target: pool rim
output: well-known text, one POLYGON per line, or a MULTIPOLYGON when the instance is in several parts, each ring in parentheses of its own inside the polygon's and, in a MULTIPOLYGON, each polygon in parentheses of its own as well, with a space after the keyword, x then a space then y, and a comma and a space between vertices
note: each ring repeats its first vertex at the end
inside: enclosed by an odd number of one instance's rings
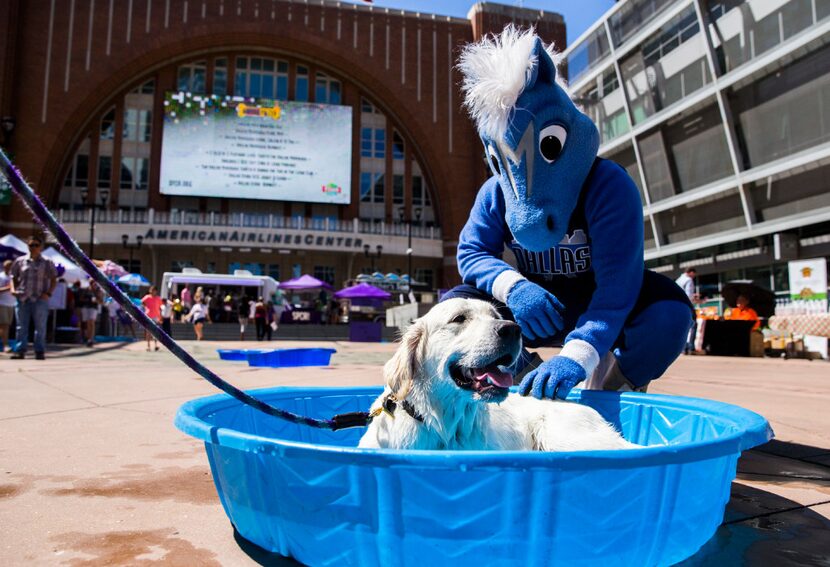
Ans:
MULTIPOLYGON (((769 441, 775 436, 766 419, 756 413, 736 405, 699 398, 658 394, 604 392, 574 389, 568 399, 572 401, 594 397, 618 397, 622 401, 658 402, 660 406, 694 410, 733 422, 735 430, 712 440, 689 442, 672 445, 658 445, 626 450, 555 452, 510 451, 404 450, 356 448, 266 437, 220 426, 211 425, 198 416, 229 408, 242 403, 226 394, 217 394, 188 401, 181 405, 174 420, 174 425, 183 432, 207 443, 249 452, 295 458, 318 458, 364 466, 415 466, 423 468, 486 468, 517 469, 540 468, 579 469, 600 465, 604 468, 634 468, 693 462, 736 454, 769 441)), ((338 387, 310 387, 278 386, 247 391, 254 397, 264 396, 267 401, 272 396, 320 397, 330 395, 366 395, 375 397, 383 391, 382 386, 338 387)))

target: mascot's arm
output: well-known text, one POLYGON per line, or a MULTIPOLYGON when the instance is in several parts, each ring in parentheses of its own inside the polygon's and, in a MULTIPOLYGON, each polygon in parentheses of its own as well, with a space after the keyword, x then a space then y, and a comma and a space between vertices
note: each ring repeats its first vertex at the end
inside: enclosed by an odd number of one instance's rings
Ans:
POLYGON ((517 282, 524 279, 515 269, 502 259, 505 237, 505 208, 497 177, 491 177, 480 189, 468 220, 460 234, 457 255, 460 274, 464 283, 472 285, 505 303, 507 291, 517 282))
POLYGON ((596 289, 585 313, 580 317, 574 330, 567 336, 561 354, 579 363, 589 378, 603 355, 609 350, 620 333, 624 324, 640 293, 644 269, 643 250, 643 228, 642 207, 637 187, 624 169, 612 161, 602 160, 595 171, 586 199, 586 213, 591 241, 592 261, 596 284, 596 289))

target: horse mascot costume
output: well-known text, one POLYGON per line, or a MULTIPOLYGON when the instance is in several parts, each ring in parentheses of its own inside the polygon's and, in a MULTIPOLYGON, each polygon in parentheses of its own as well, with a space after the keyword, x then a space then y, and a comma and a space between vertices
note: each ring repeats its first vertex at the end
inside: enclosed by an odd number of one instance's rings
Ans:
POLYGON ((525 353, 514 372, 524 376, 519 391, 540 398, 565 398, 575 385, 586 380, 585 388, 644 391, 651 380, 658 378, 683 350, 694 315, 689 299, 671 279, 644 269, 642 207, 637 187, 622 167, 611 161, 598 158, 599 134, 591 120, 578 110, 558 80, 552 47, 546 48, 532 30, 522 32, 509 25, 499 36, 486 38, 465 48, 459 66, 464 76, 465 104, 477 126, 493 176, 482 185, 468 220, 460 235, 457 259, 463 283, 444 296, 487 299, 520 325, 526 346, 563 346, 560 354, 544 362, 525 353), (506 246, 515 256, 516 268, 501 259, 506 246))

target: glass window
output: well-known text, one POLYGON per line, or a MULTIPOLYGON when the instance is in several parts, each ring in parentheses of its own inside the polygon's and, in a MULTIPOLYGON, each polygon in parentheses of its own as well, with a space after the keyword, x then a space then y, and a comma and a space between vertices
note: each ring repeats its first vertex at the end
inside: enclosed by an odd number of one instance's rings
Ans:
POLYGON ((650 198, 654 202, 676 195, 675 187, 670 168, 663 133, 658 130, 638 140, 641 158, 650 198))
POLYGON ((308 101, 309 93, 309 68, 299 65, 296 67, 295 88, 295 101, 308 101))
POLYGON ((707 236, 733 229, 742 228, 746 226, 740 198, 736 188, 726 193, 658 213, 656 216, 665 244, 670 244, 707 236))
POLYGON ((706 49, 704 37, 700 34, 694 7, 690 6, 662 27, 621 63, 621 70, 631 105, 632 115, 635 123, 640 123, 648 117, 675 103, 704 86, 711 80, 705 55, 706 49))
POLYGON ((597 30, 593 32, 590 36, 575 48, 567 57, 567 68, 568 78, 570 82, 575 82, 581 76, 602 60, 609 52, 609 45, 604 26, 600 26, 597 30))
POLYGON ((151 142, 152 124, 152 110, 140 110, 138 113, 138 135, 139 141, 146 142, 151 142))
POLYGON ((613 154, 604 157, 615 162, 624 168, 637 186, 639 190, 643 206, 645 206, 645 199, 643 191, 640 173, 633 147, 630 145, 617 151, 613 154))
POLYGON ((97 188, 111 188, 112 166, 112 156, 99 156, 98 161, 98 173, 97 188))
POLYGON ((315 102, 334 104, 340 104, 341 99, 340 94, 341 89, 339 81, 323 73, 317 73, 315 76, 315 102))
POLYGON ((404 175, 393 175, 393 204, 400 205, 404 204, 405 200, 404 189, 404 175))
POLYGON ((197 61, 179 67, 177 85, 179 91, 183 91, 197 93, 205 93, 206 61, 197 61))
POLYGON ((100 130, 100 140, 113 140, 115 133, 115 109, 113 108, 101 119, 100 130))
POLYGON ((379 158, 385 158, 385 129, 374 129, 374 157, 379 158))
POLYGON ((666 144, 670 149, 677 175, 680 191, 687 191, 734 174, 733 168, 726 139, 726 134, 716 105, 712 105, 689 116, 682 116, 668 123, 664 127, 666 144))
POLYGON ((730 100, 743 153, 744 166, 748 168, 754 167, 830 141, 830 48, 825 47, 771 74, 730 95, 730 100))
POLYGON ((268 264, 268 268, 267 275, 275 280, 280 281, 280 264, 268 264))
POLYGON ((640 30, 666 7, 674 3, 674 0, 629 0, 622 7, 609 18, 609 26, 611 30, 611 36, 615 46, 619 47, 630 37, 640 30))
POLYGON ((121 190, 133 190, 133 183, 136 178, 135 171, 135 158, 129 157, 122 157, 121 161, 120 178, 119 186, 121 190))
POLYGON ((435 289, 435 283, 434 270, 430 269, 422 268, 415 268, 414 281, 425 284, 429 289, 435 289))
POLYGON ((365 127, 361 129, 361 157, 372 157, 373 131, 371 128, 365 128, 365 127))
POLYGON ((234 94, 240 96, 284 100, 288 99, 288 66, 287 62, 272 59, 255 57, 238 57, 235 78, 234 94))
POLYGON ((392 146, 393 154, 393 159, 398 160, 404 159, 404 155, 405 149, 403 140, 400 135, 396 132, 394 132, 393 137, 393 142, 392 146))
POLYGON ((138 138, 138 110, 133 108, 125 108, 124 115, 123 134, 122 132, 123 139, 127 140, 136 141, 138 138))
POLYGON ((212 94, 221 95, 227 94, 228 74, 228 62, 226 58, 217 58, 214 62, 214 72, 213 79, 212 94))
POLYGON ((828 15, 830 4, 820 0, 815 3, 816 12, 814 16, 812 0, 708 0, 711 21, 710 34, 722 69, 727 72, 779 45, 788 39, 813 25, 828 15))
POLYGON ((623 93, 619 86, 614 69, 612 68, 594 81, 579 94, 575 100, 580 106, 585 114, 591 118, 600 132, 601 143, 605 143, 629 131, 629 125, 625 110, 623 93))
POLYGON ((772 177, 756 182, 750 188, 751 200, 758 222, 769 221, 793 215, 806 213, 826 207, 830 207, 830 186, 827 181, 830 177, 830 166, 824 166, 791 175, 772 177))
POLYGON ((375 174, 373 194, 373 202, 378 203, 384 203, 385 183, 384 174, 379 173, 375 174))
POLYGON ((138 174, 137 182, 135 188, 137 190, 147 190, 149 186, 149 159, 145 158, 136 158, 136 170, 138 174))

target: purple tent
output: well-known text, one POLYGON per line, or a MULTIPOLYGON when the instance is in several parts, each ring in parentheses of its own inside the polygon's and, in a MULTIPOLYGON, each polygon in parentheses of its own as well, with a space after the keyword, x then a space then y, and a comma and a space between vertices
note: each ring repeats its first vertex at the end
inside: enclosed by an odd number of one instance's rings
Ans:
POLYGON ((366 283, 361 283, 356 285, 343 289, 335 293, 334 296, 337 299, 373 299, 386 300, 391 298, 391 294, 381 289, 366 283))
POLYGON ((279 283, 279 289, 284 290, 309 291, 323 289, 332 289, 332 285, 306 274, 300 277, 279 283))

